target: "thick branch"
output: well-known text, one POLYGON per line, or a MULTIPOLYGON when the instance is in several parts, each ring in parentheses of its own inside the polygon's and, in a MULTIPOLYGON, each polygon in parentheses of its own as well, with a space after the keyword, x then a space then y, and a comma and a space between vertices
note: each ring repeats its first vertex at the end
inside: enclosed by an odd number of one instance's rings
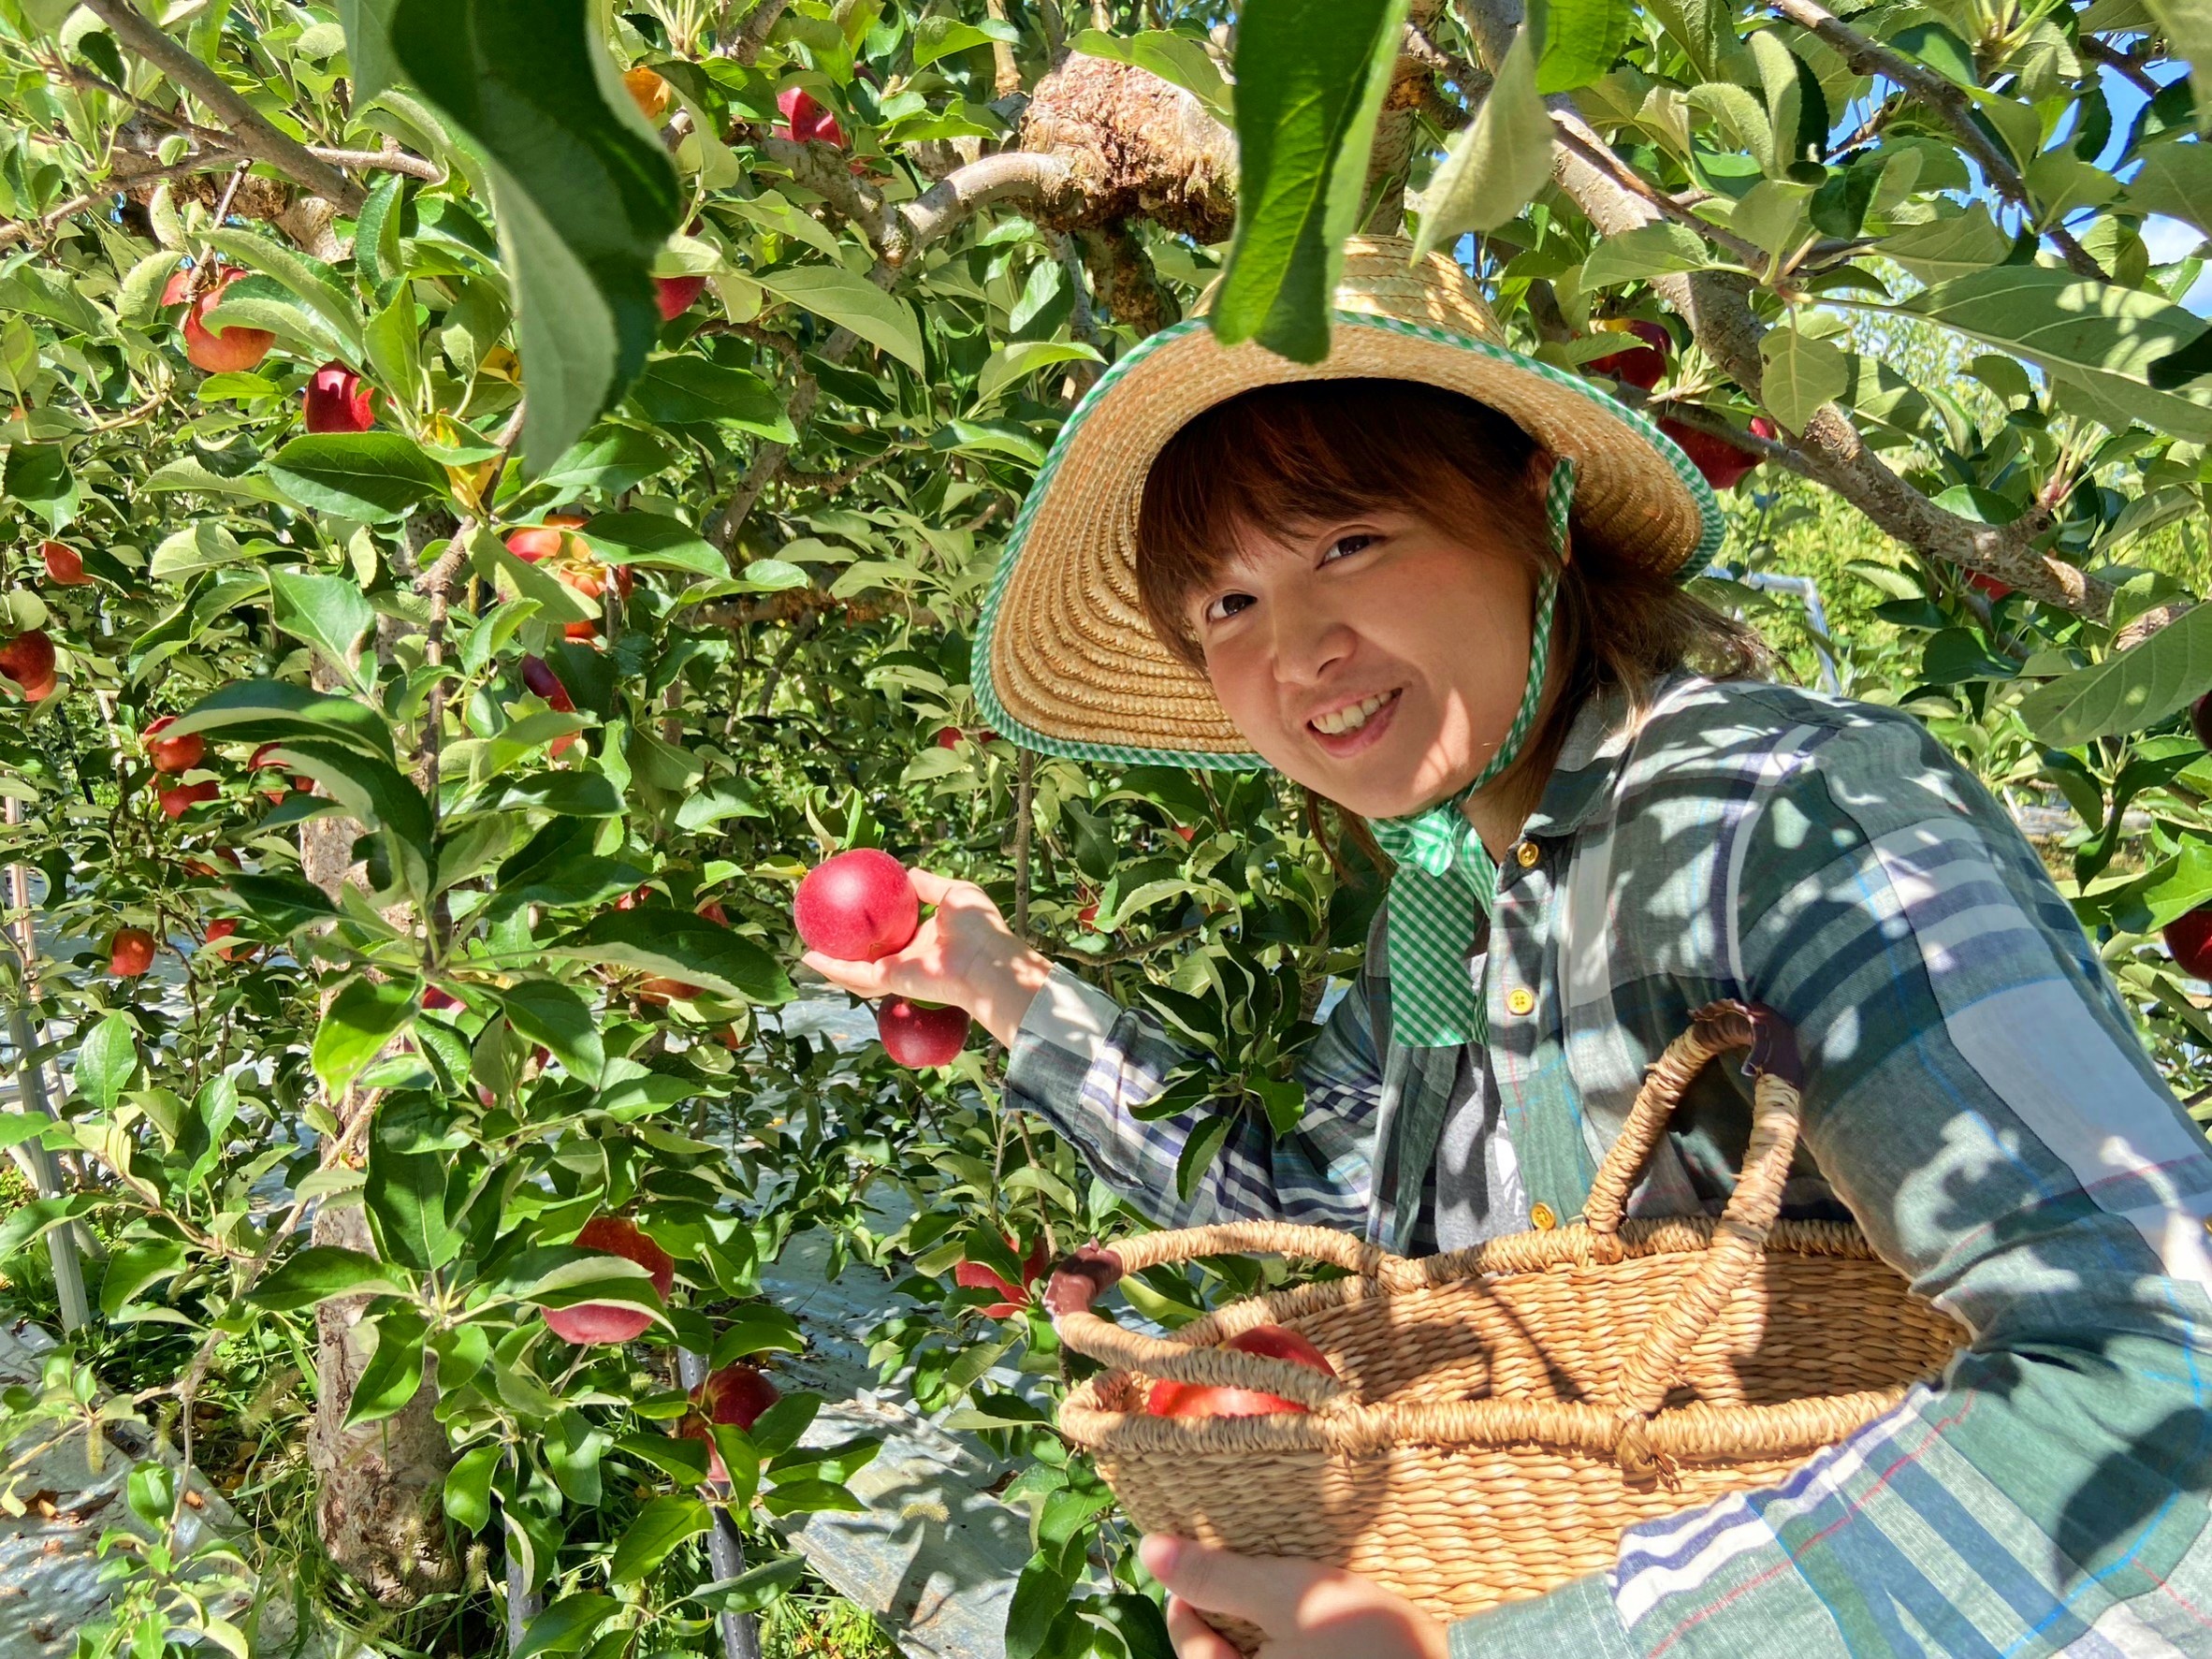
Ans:
POLYGON ((224 81, 218 74, 141 14, 126 0, 85 0, 86 7, 132 51, 155 65, 177 85, 196 96, 228 124, 234 144, 240 151, 277 168, 301 185, 350 212, 357 211, 367 197, 364 191, 334 167, 313 155, 305 146, 278 128, 224 81))
MULTIPOLYGON (((1994 190, 2032 215, 2035 211, 2023 179, 2010 157, 1975 121, 1966 95, 1956 83, 1848 26, 1814 0, 1769 0, 1776 12, 1812 33, 1837 51, 1855 73, 1886 79, 1938 112, 1954 132, 1961 149, 1978 164, 1994 190)), ((2108 275, 2061 225, 2052 225, 2047 233, 2073 271, 2090 280, 2109 281, 2108 275)))
MULTIPOLYGON (((1813 412, 1797 442, 1808 473, 1858 508, 1877 528, 1925 553, 1993 576, 2034 598, 2082 614, 2099 615, 2109 605, 2109 588, 2066 562, 2036 553, 2030 543, 2048 526, 2047 515, 2031 514, 2009 526, 1988 527, 1945 511, 1897 475, 1863 442, 1845 412, 1831 402, 1813 412)), ((1752 312, 1744 281, 1723 273, 1702 272, 1655 277, 1651 285, 1686 321, 1708 356, 1755 400, 1760 396, 1762 365, 1758 348, 1763 327, 1752 312)), ((1563 97, 1552 100, 1555 126, 1573 132, 1581 143, 1555 148, 1554 176, 1603 236, 1615 237, 1658 219, 1660 209, 1586 159, 1583 151, 1604 143, 1563 97)))
POLYGON ((1057 156, 1021 150, 989 155, 953 169, 919 198, 895 210, 904 232, 884 254, 893 265, 904 264, 919 249, 951 231, 980 209, 996 201, 1050 196, 1064 187, 1070 176, 1069 164, 1057 156))
POLYGON ((755 62, 788 6, 789 0, 759 0, 728 54, 736 61, 749 66, 755 62))

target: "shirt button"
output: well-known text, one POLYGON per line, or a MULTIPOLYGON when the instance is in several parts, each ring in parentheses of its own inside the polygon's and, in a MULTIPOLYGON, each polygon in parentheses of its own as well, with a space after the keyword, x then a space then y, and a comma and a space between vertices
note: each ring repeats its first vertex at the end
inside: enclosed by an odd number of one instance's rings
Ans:
POLYGON ((1523 839, 1517 847, 1515 856, 1520 866, 1525 869, 1533 867, 1540 861, 1541 851, 1537 845, 1531 840, 1523 839))
POLYGON ((1540 1230, 1550 1230, 1557 1226, 1557 1216, 1551 1206, 1540 1201, 1532 1205, 1531 1219, 1535 1228, 1540 1230))
POLYGON ((1506 995, 1506 1005, 1509 1012, 1518 1016, 1523 1016, 1533 1012, 1537 1003, 1534 993, 1526 987, 1515 987, 1506 995))

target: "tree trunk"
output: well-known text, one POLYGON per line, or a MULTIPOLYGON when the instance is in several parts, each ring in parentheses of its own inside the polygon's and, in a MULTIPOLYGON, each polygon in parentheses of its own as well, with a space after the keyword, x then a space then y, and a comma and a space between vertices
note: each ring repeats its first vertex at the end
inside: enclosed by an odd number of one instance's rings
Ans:
MULTIPOLYGON (((387 1608, 408 1608, 431 1592, 458 1588, 461 1569, 448 1544, 441 1492, 452 1460, 446 1431, 433 1415, 438 1394, 429 1374, 405 1408, 386 1419, 348 1428, 343 1423, 374 1344, 357 1327, 371 1297, 348 1296, 325 1301, 317 1310, 317 1398, 307 1454, 317 1479, 316 1521, 319 1537, 331 1560, 387 1608)), ((301 873, 337 902, 345 884, 364 881, 350 855, 360 826, 349 818, 325 818, 300 825, 301 873)), ((376 1253, 367 1218, 357 1194, 320 1203, 312 1229, 312 1244, 376 1253)), ((351 1088, 326 1102, 337 1121, 349 1163, 358 1168, 372 1096, 351 1088)), ((313 678, 319 690, 334 690, 340 683, 318 667, 313 678)))

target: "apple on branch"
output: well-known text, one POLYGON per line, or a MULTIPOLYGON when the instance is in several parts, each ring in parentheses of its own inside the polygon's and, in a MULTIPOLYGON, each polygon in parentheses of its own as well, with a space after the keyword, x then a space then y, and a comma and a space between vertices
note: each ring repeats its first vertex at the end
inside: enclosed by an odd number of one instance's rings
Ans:
MULTIPOLYGON (((601 1215, 588 1222, 573 1241, 578 1249, 618 1255, 647 1268, 656 1295, 664 1301, 674 1288, 674 1259, 628 1219, 601 1215)), ((651 1316, 643 1311, 609 1303, 585 1302, 563 1308, 541 1309, 545 1324, 564 1341, 580 1346, 626 1342, 642 1334, 653 1322, 651 1316)))
POLYGON ((271 331, 237 326, 211 331, 203 319, 219 302, 224 290, 248 274, 242 268, 227 268, 218 271, 211 284, 202 288, 192 301, 182 325, 187 359, 195 366, 209 372, 245 371, 255 369, 273 347, 275 337, 271 331))
POLYGON ((678 1432, 680 1437, 703 1442, 709 1449, 709 1479, 727 1483, 728 1468, 709 1431, 709 1424, 728 1424, 749 1433, 762 1415, 780 1399, 779 1391, 759 1368, 742 1361, 715 1371, 691 1391, 692 1405, 678 1432))
POLYGON ((151 968, 155 952, 155 942, 152 934, 143 928, 127 926, 117 929, 109 941, 109 969, 111 976, 120 979, 136 978, 143 975, 151 968))
POLYGON ((42 542, 39 550, 49 579, 58 586, 87 586, 93 579, 86 575, 81 555, 65 544, 52 540, 42 542))

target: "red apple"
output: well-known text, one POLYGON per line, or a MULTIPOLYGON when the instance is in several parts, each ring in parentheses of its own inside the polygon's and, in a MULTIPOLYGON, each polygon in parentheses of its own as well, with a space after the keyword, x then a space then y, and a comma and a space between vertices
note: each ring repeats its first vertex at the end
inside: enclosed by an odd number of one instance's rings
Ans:
POLYGON ((248 274, 243 269, 230 268, 218 273, 213 283, 194 299, 183 320, 186 357, 193 365, 210 372, 251 371, 258 366, 275 343, 273 332, 237 326, 211 332, 202 319, 217 303, 227 286, 248 274))
POLYGON ((232 956, 232 947, 219 945, 219 941, 228 939, 237 931, 236 920, 223 919, 211 923, 206 929, 205 941, 213 953, 227 961, 232 956))
POLYGON ((69 546, 57 541, 49 540, 41 543, 40 551, 49 578, 57 586, 89 585, 91 578, 85 575, 82 557, 69 546))
POLYGON ((919 900, 904 866, 888 854, 875 849, 856 849, 835 855, 808 874, 794 895, 793 918, 798 934, 808 949, 844 961, 873 961, 897 953, 912 939, 919 924, 919 900))
POLYGON ((949 726, 939 730, 936 735, 934 740, 937 747, 949 749, 956 748, 964 735, 958 727, 949 726))
POLYGON ((1667 354, 1674 343, 1666 329, 1655 322, 1634 320, 1626 323, 1623 331, 1648 343, 1589 360, 1587 369, 1648 391, 1656 386, 1665 373, 1667 354))
POLYGON ((2162 937, 2176 965, 2190 977, 2200 980, 2212 979, 2212 904, 2193 910, 2171 923, 2163 929, 2162 937))
POLYGON ((538 656, 525 656, 521 667, 521 677, 527 688, 548 705, 549 708, 560 712, 574 712, 575 705, 565 687, 550 665, 538 656))
POLYGON ((700 1441, 709 1447, 709 1478, 718 1481, 728 1481, 727 1467, 706 1427, 709 1423, 731 1424, 749 1433, 760 1417, 780 1399, 779 1391, 756 1366, 738 1362, 711 1374, 691 1392, 695 1409, 687 1415, 679 1436, 700 1441))
POLYGON ((2190 714, 2191 727, 2201 744, 2212 749, 2212 693, 2207 693, 2192 706, 2190 714))
POLYGON ((695 1000, 706 994, 703 987, 675 979, 654 976, 641 981, 634 992, 637 1001, 664 1008, 673 1000, 695 1000))
POLYGON ((309 433, 340 433, 367 431, 374 424, 374 388, 365 384, 357 373, 335 360, 318 368, 303 393, 304 424, 309 433))
MULTIPOLYGON (((279 769, 273 756, 279 745, 273 742, 261 745, 252 754, 248 763, 249 770, 255 772, 279 769)), ((289 780, 292 789, 303 793, 312 792, 314 786, 312 778, 295 774, 289 780)), ((285 791, 263 789, 263 793, 270 802, 276 803, 284 800, 285 791)))
POLYGON ((27 691, 42 682, 51 682, 54 677, 56 654, 52 640, 43 630, 35 629, 18 634, 0 646, 0 675, 11 679, 27 691))
MULTIPOLYGON (((655 1293, 663 1300, 672 1292, 674 1279, 674 1259, 633 1223, 616 1216, 599 1215, 589 1221, 574 1240, 577 1248, 618 1255, 648 1268, 655 1293)), ((654 1322, 647 1313, 613 1304, 586 1302, 564 1308, 542 1310, 546 1324, 563 1340, 577 1345, 618 1343, 636 1338, 654 1322)))
POLYGON ((1076 919, 1082 924, 1087 926, 1095 926, 1099 907, 1096 901, 1092 901, 1078 910, 1076 919))
POLYGON ((1678 421, 1665 418, 1658 421, 1659 429, 1679 446, 1716 491, 1732 488, 1758 465, 1762 458, 1726 440, 1689 427, 1678 421))
POLYGON ((782 90, 778 96, 778 108, 785 117, 785 123, 776 128, 777 135, 802 142, 822 141, 844 150, 847 141, 834 115, 803 89, 795 86, 782 90))
POLYGON ((709 900, 697 906, 695 911, 698 915, 726 928, 730 924, 725 909, 719 900, 709 900))
POLYGON ((205 752, 205 740, 200 734, 193 733, 171 738, 161 737, 160 734, 174 723, 175 716, 162 716, 149 723, 142 734, 142 741, 155 771, 164 774, 179 774, 200 764, 205 752))
MULTIPOLYGON (((1256 1416, 1307 1412, 1306 1406, 1263 1390, 1190 1384, 1164 1379, 1156 1382, 1147 1399, 1145 1410, 1151 1416, 1186 1419, 1256 1416)), ((1321 1352, 1298 1332, 1278 1326, 1261 1325, 1240 1333, 1223 1346, 1243 1351, 1294 1361, 1334 1377, 1334 1368, 1321 1352)))
POLYGON ((2015 591, 2012 586, 1984 573, 1974 572, 1968 575, 1969 585, 1994 603, 2007 597, 2015 591))
MULTIPOLYGON (((1022 1286, 1011 1285, 999 1272, 984 1264, 967 1259, 955 1265, 954 1281, 960 1288, 996 1289, 1003 1299, 983 1308, 986 1317, 1004 1318, 1028 1305, 1031 1300, 1030 1288, 1046 1266, 1046 1244, 1041 1233, 1021 1266, 1022 1286)), ((1015 1240, 1010 1236, 1005 1239, 1009 1251, 1018 1248, 1015 1240)))
POLYGON ((136 978, 150 970, 154 955, 155 942, 151 933, 141 928, 124 927, 117 930, 109 940, 109 973, 116 978, 136 978))
POLYGON ((434 984, 425 988, 420 1006, 425 1011, 436 1011, 464 1007, 462 1000, 434 984))
POLYGON ((185 302, 190 297, 196 272, 192 267, 184 266, 175 270, 167 281, 159 301, 160 306, 166 307, 185 302))
POLYGON ((567 530, 582 520, 564 516, 551 518, 541 526, 528 527, 511 532, 505 541, 508 550, 526 562, 537 563, 548 559, 580 556, 583 550, 581 539, 568 534, 567 530))
POLYGON ((1194 842, 1196 832, 1193 827, 1183 825, 1175 825, 1172 832, 1186 844, 1194 842))
POLYGON ((54 693, 58 687, 58 679, 51 670, 43 678, 22 686, 19 691, 25 702, 35 704, 44 701, 54 693))
POLYGON ((878 1004, 876 1013, 879 1035, 888 1055, 897 1064, 913 1069, 949 1065, 964 1048, 971 1021, 965 1010, 954 1006, 931 1007, 895 996, 878 1004))
POLYGON ((671 321, 688 312, 697 300, 706 285, 706 278, 701 274, 674 277, 654 277, 658 308, 663 321, 671 321))
POLYGON ((208 779, 197 783, 174 786, 157 790, 157 800, 164 814, 171 820, 179 819, 194 806, 216 798, 221 789, 213 779, 208 779))

